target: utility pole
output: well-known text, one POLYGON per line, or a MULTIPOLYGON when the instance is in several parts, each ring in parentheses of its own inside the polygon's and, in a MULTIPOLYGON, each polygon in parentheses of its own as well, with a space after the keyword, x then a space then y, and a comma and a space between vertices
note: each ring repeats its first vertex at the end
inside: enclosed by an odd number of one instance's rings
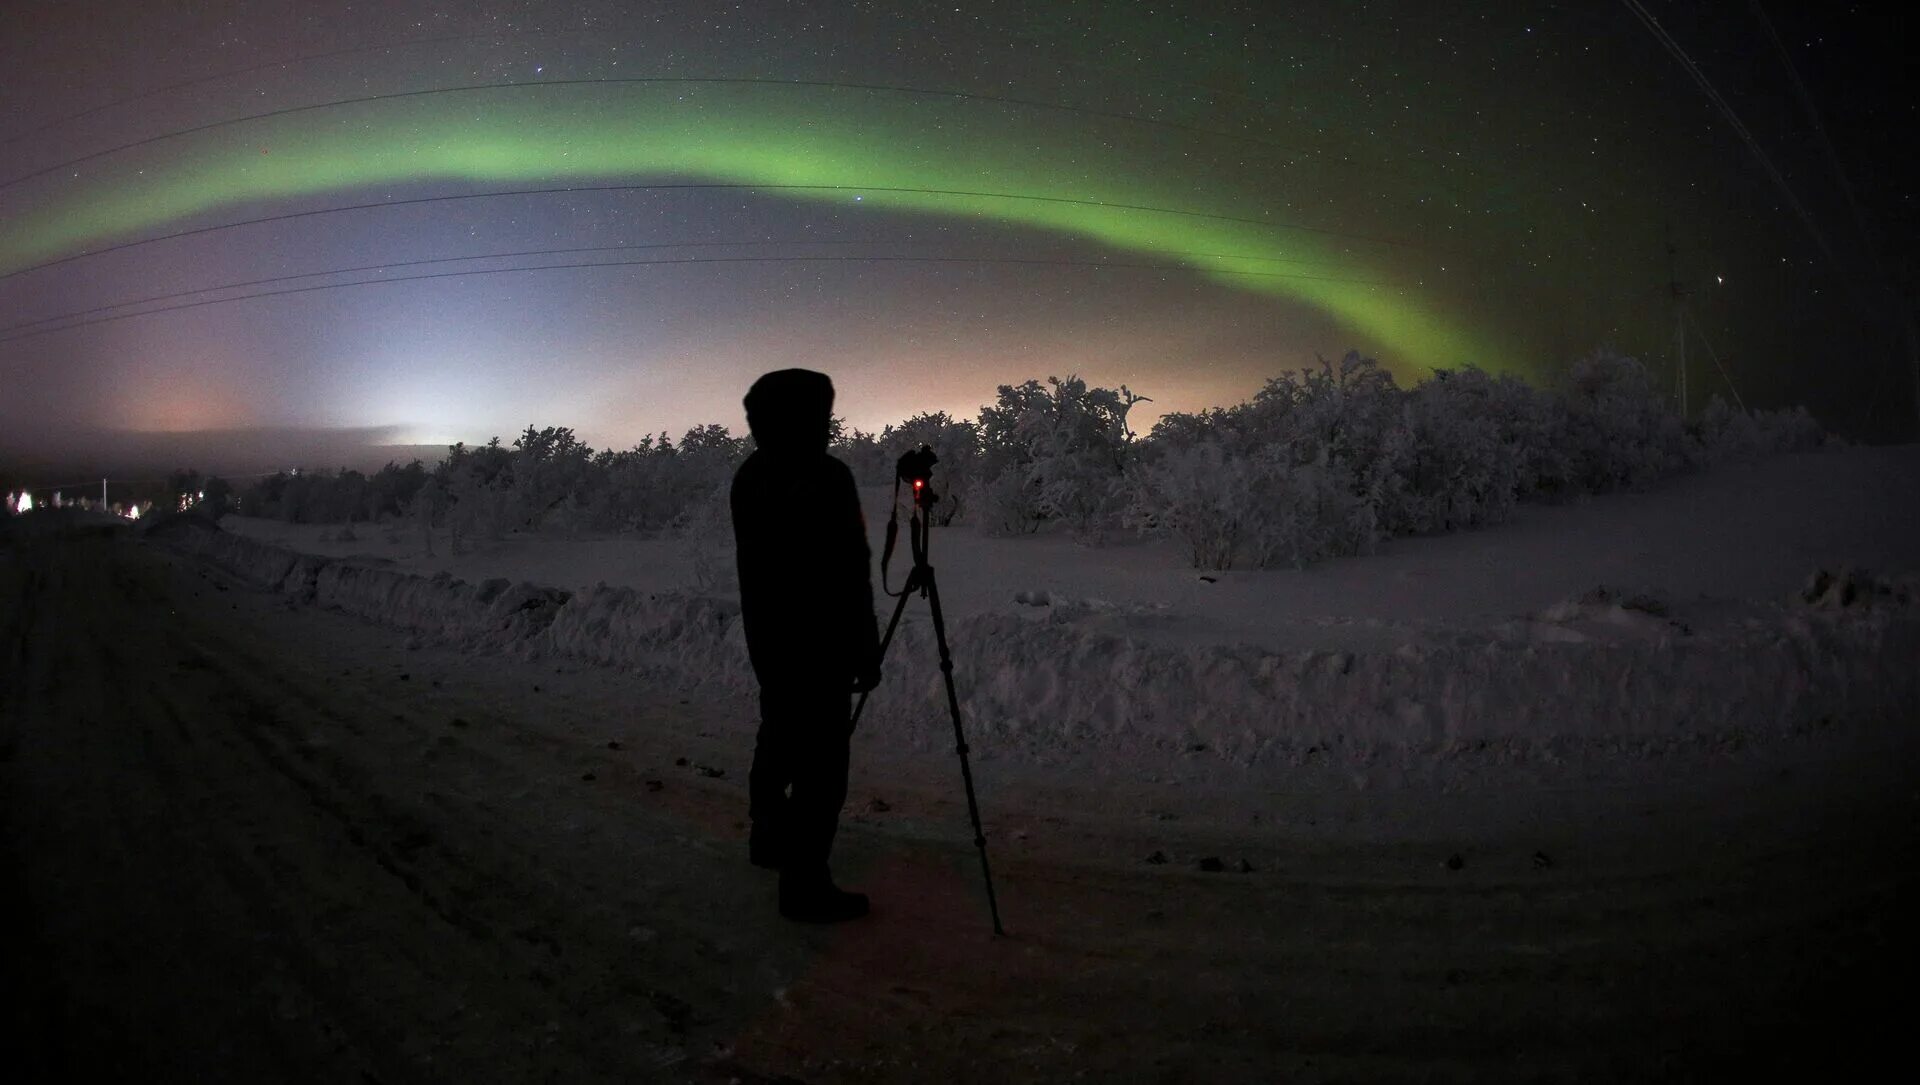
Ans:
POLYGON ((1669 227, 1665 246, 1669 265, 1669 279, 1667 291, 1673 304, 1675 323, 1672 348, 1675 368, 1675 393, 1680 415, 1684 421, 1690 410, 1690 391, 1686 356, 1687 326, 1690 322, 1737 406, 1743 412, 1747 411, 1744 402, 1726 366, 1691 310, 1687 299, 1694 292, 1677 278, 1677 250, 1669 227))
POLYGON ((1689 403, 1685 343, 1686 297, 1690 292, 1684 288, 1677 276, 1677 249, 1673 242, 1669 225, 1667 234, 1666 249, 1669 266, 1669 291, 1674 307, 1675 330, 1674 335, 1674 354, 1676 373, 1676 389, 1680 414, 1683 419, 1689 415, 1689 403))

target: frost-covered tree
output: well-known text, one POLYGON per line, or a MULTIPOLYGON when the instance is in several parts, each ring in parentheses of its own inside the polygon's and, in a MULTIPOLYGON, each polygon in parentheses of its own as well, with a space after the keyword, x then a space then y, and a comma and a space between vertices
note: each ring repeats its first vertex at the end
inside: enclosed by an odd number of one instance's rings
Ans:
POLYGON ((837 416, 831 419, 829 451, 847 465, 859 486, 881 486, 891 479, 893 472, 892 460, 888 458, 877 435, 846 426, 845 420, 837 416))
POLYGON ((1712 396, 1695 423, 1694 430, 1704 460, 1714 463, 1746 459, 1769 453, 1803 451, 1820 448, 1832 440, 1803 408, 1775 411, 1750 411, 1728 404, 1717 394, 1712 396))
POLYGON ((589 523, 600 531, 655 533, 671 524, 680 511, 666 480, 672 469, 673 446, 665 433, 647 436, 628 450, 598 452, 591 461, 594 483, 587 498, 589 523))
POLYGON ((1645 368, 1637 360, 1603 349, 1576 361, 1563 375, 1560 387, 1566 418, 1558 440, 1565 453, 1571 487, 1594 493, 1638 487, 1686 468, 1692 461, 1683 422, 1654 390, 1645 368))
POLYGON ((1270 379, 1251 401, 1228 409, 1165 416, 1149 436, 1142 484, 1131 487, 1130 520, 1137 524, 1157 523, 1187 541, 1197 564, 1223 568, 1241 562, 1258 567, 1301 565, 1331 555, 1369 551, 1379 537, 1381 510, 1397 497, 1402 481, 1399 471, 1410 439, 1401 396, 1390 375, 1354 352, 1336 364, 1328 361, 1270 379), (1215 494, 1236 504, 1230 528, 1214 536, 1198 521, 1199 510, 1213 503, 1215 494))
POLYGON ((367 518, 376 521, 399 517, 404 514, 413 496, 426 481, 429 473, 417 458, 403 467, 390 461, 367 480, 367 518))
POLYGON ((885 467, 881 483, 890 484, 901 454, 921 446, 930 447, 940 460, 935 467, 935 491, 941 498, 931 514, 937 524, 951 524, 969 507, 979 474, 979 425, 955 419, 945 411, 931 411, 881 429, 875 443, 885 467))
POLYGON ((495 436, 483 447, 469 447, 462 442, 450 447, 448 456, 433 473, 449 495, 447 518, 450 551, 460 553, 463 540, 477 536, 492 539, 500 539, 514 522, 512 455, 495 436))
POLYGON ((437 478, 428 477, 407 502, 407 515, 420 530, 424 554, 434 555, 433 533, 443 518, 450 503, 450 495, 437 478))
POLYGON ((1396 453, 1402 478, 1393 501, 1382 507, 1381 528, 1390 535, 1442 532, 1506 519, 1522 495, 1539 488, 1544 477, 1558 477, 1562 470, 1552 452, 1553 418, 1548 399, 1511 377, 1493 377, 1473 367, 1458 371, 1436 371, 1433 378, 1406 392, 1404 407, 1405 447, 1396 453))
POLYGON ((1127 426, 1127 414, 1136 403, 1149 401, 1123 386, 1117 390, 1089 387, 1077 376, 999 386, 997 405, 982 408, 979 425, 980 477, 973 496, 982 511, 981 527, 995 534, 1030 533, 1046 520, 1064 521, 1079 538, 1094 539, 1119 522, 1128 498, 1122 482, 1136 434, 1127 426))
POLYGON ((514 443, 507 475, 515 526, 530 530, 538 529, 544 520, 557 509, 581 497, 590 481, 593 450, 578 439, 569 427, 550 427, 537 430, 530 425, 514 443))
POLYGON ((1602 351, 1573 363, 1553 390, 1472 369, 1441 371, 1414 388, 1402 390, 1372 361, 1356 354, 1271 379, 1249 403, 1224 409, 1164 416, 1145 443, 1128 518, 1135 526, 1183 540, 1197 565, 1299 564, 1327 556, 1366 552, 1382 537, 1459 529, 1505 519, 1519 501, 1645 485, 1712 455, 1816 446, 1823 436, 1804 412, 1752 417, 1711 403, 1694 437, 1655 392, 1639 362, 1602 351))
POLYGON ((1247 461, 1228 453, 1222 441, 1195 438, 1164 449, 1163 453, 1142 464, 1133 478, 1125 523, 1145 534, 1166 534, 1184 543, 1194 568, 1229 569, 1240 555, 1252 512, 1248 499, 1247 461))

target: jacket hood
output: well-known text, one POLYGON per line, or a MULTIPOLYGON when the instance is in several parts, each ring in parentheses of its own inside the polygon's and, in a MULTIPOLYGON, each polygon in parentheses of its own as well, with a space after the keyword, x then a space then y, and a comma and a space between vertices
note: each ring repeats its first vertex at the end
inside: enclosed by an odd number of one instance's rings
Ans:
POLYGON ((830 379, 823 373, 795 368, 767 373, 754 382, 743 400, 749 428, 759 448, 775 452, 824 452, 829 442, 834 390, 830 379))

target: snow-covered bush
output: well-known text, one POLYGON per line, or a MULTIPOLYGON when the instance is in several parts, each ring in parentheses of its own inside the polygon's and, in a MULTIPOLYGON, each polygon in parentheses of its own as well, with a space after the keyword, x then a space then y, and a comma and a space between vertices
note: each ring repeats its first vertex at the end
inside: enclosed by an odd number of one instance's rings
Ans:
POLYGON ((1149 401, 1127 389, 1090 388, 1077 376, 999 386, 997 405, 982 408, 979 425, 980 479, 973 496, 980 507, 982 528, 990 533, 1009 534, 1031 531, 1047 520, 1065 521, 1077 537, 1093 542, 1118 525, 1128 503, 1122 482, 1135 436, 1125 421, 1133 404, 1149 401))
POLYGON ((1197 566, 1223 568, 1241 560, 1256 567, 1305 564, 1323 557, 1370 551, 1382 532, 1382 512, 1399 500, 1410 438, 1402 398, 1390 376, 1371 360, 1351 352, 1338 363, 1326 362, 1269 380, 1252 401, 1228 409, 1164 416, 1141 450, 1138 484, 1130 486, 1129 523, 1171 533, 1186 542, 1197 566), (1205 509, 1217 509, 1229 501, 1236 510, 1215 528, 1201 522, 1205 509))
POLYGON ((687 430, 675 452, 680 484, 686 489, 690 501, 697 501, 716 489, 730 483, 733 474, 753 449, 750 438, 734 437, 724 425, 710 424, 687 430))
POLYGON ((836 418, 829 451, 848 466, 860 486, 889 487, 894 484, 899 456, 924 444, 932 448, 938 458, 934 484, 940 499, 930 514, 941 525, 953 523, 970 504, 971 492, 978 479, 980 455, 980 429, 975 423, 956 420, 943 411, 918 414, 897 425, 887 424, 878 435, 847 428, 836 418))
POLYGON ((860 486, 877 486, 890 483, 893 476, 893 460, 888 457, 877 436, 860 430, 847 428, 843 419, 836 417, 831 420, 829 452, 848 466, 860 486))
POLYGON ((590 485, 592 449, 577 439, 570 427, 549 427, 539 430, 529 426, 515 442, 504 478, 512 499, 514 526, 527 530, 537 530, 555 510, 581 497, 590 485))
POLYGON ((598 530, 652 534, 673 528, 720 485, 726 483, 750 449, 750 441, 732 436, 725 426, 711 425, 688 430, 677 446, 665 435, 649 436, 629 450, 599 452, 592 460, 594 479, 585 498, 587 524, 598 530))
POLYGON ((1845 444, 1838 437, 1826 431, 1810 414, 1804 404, 1789 409, 1749 411, 1760 432, 1763 446, 1769 453, 1811 451, 1845 444))
POLYGON ((592 516, 585 499, 579 491, 568 494, 556 504, 548 508, 540 522, 540 528, 542 532, 568 539, 580 539, 591 526, 592 516))
POLYGON ((1269 449, 1242 459, 1248 475, 1252 514, 1246 533, 1246 549, 1255 568, 1302 567, 1324 558, 1371 551, 1378 539, 1377 506, 1362 492, 1349 468, 1325 457, 1300 464, 1280 450, 1269 449))
POLYGON ((967 496, 971 504, 978 509, 975 521, 987 535, 1008 536, 1035 533, 1046 518, 1040 507, 1038 487, 1031 481, 1031 465, 1010 463, 978 481, 967 496))
POLYGON ((515 522, 515 506, 511 478, 511 453, 495 438, 484 446, 470 448, 463 443, 452 446, 447 457, 433 472, 446 491, 448 508, 445 519, 451 552, 459 553, 464 540, 476 538, 499 539, 515 522))
MULTIPOLYGON (((385 517, 399 516, 428 476, 426 468, 416 459, 403 467, 391 462, 370 476, 355 470, 279 472, 259 479, 232 501, 243 515, 275 518, 294 523, 336 523, 352 520, 379 521, 385 517)), ((175 471, 168 481, 165 507, 179 507, 183 495, 217 509, 228 507, 232 487, 219 478, 200 479, 197 472, 175 471), (181 486, 197 487, 190 491, 181 486)))
POLYGON ((407 505, 407 516, 420 530, 424 552, 430 556, 434 553, 433 532, 443 519, 450 504, 450 496, 438 478, 429 478, 415 493, 407 505))
POLYGON ((933 449, 938 458, 934 486, 940 497, 931 514, 937 524, 946 525, 961 517, 979 478, 981 459, 980 427, 972 422, 955 420, 944 411, 915 415, 897 426, 887 425, 876 441, 884 463, 883 483, 890 483, 899 456, 924 444, 933 449))
POLYGON ((598 452, 593 461, 597 482, 588 499, 590 522, 598 530, 649 534, 666 529, 680 512, 680 493, 670 484, 673 450, 669 437, 648 435, 629 450, 598 452))
POLYGON ((1636 360, 1603 349, 1575 362, 1563 376, 1565 420, 1558 439, 1565 452, 1570 484, 1579 491, 1596 493, 1638 487, 1681 470, 1693 462, 1683 422, 1656 393, 1644 367, 1636 360))
POLYGON ((1711 397, 1694 427, 1704 457, 1709 463, 1745 459, 1766 454, 1818 449, 1830 442, 1830 437, 1802 407, 1776 411, 1748 411, 1728 404, 1717 394, 1711 397))
POLYGON ((1381 512, 1395 501, 1404 484, 1403 462, 1408 450, 1401 394, 1389 372, 1352 350, 1336 364, 1321 358, 1319 368, 1306 368, 1270 380, 1253 399, 1245 423, 1258 446, 1281 445, 1290 450, 1289 463, 1296 466, 1318 465, 1321 470, 1302 475, 1303 483, 1326 495, 1342 483, 1351 489, 1352 502, 1315 500, 1324 510, 1329 537, 1347 540, 1352 548, 1341 553, 1369 551, 1377 540, 1381 512))
POLYGON ((1382 528, 1389 535, 1432 533, 1503 520, 1509 516, 1520 497, 1560 470, 1551 454, 1552 418, 1545 399, 1514 378, 1494 378, 1470 367, 1461 371, 1436 371, 1433 377, 1405 393, 1404 430, 1397 431, 1393 458, 1401 477, 1381 514, 1382 528))
POLYGON ((1140 466, 1133 476, 1126 524, 1143 534, 1168 534, 1186 545, 1194 568, 1230 569, 1240 551, 1249 512, 1243 460, 1229 455, 1218 440, 1187 440, 1140 466))
POLYGON ((1132 475, 1127 523, 1147 531, 1171 535, 1184 543, 1195 568, 1226 569, 1243 564, 1254 568, 1301 567, 1325 557, 1353 553, 1372 544, 1373 514, 1357 491, 1350 471, 1324 458, 1297 464, 1284 446, 1269 446, 1242 453, 1233 452, 1220 440, 1203 440, 1183 448, 1172 448, 1140 466, 1132 475))
POLYGON ((1098 543, 1107 540, 1121 525, 1127 501, 1123 475, 1108 458, 1096 451, 1065 452, 1037 460, 1027 469, 1034 488, 1037 509, 1044 518, 1062 523, 1073 537, 1081 542, 1098 543))
POLYGON ((730 500, 730 483, 721 483, 691 503, 676 523, 674 531, 693 571, 696 583, 701 591, 710 594, 733 594, 738 592, 737 552, 732 524, 730 500))
POLYGON ((1555 391, 1473 369, 1437 371, 1432 379, 1404 391, 1371 360, 1350 351, 1343 359, 1275 377, 1249 402, 1230 408, 1164 416, 1137 450, 1127 520, 1136 530, 1179 538, 1202 567, 1297 565, 1329 556, 1367 552, 1383 537, 1457 529, 1506 519, 1519 501, 1641 486, 1711 458, 1816 447, 1827 439, 1804 411, 1746 414, 1714 401, 1693 433, 1656 393, 1638 361, 1603 351, 1574 362, 1555 391))

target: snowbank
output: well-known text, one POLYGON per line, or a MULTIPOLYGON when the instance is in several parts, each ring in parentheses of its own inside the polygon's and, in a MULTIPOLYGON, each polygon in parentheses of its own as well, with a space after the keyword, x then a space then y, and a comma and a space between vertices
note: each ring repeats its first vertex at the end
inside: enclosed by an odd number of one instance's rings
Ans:
POLYGON ((567 592, 496 578, 472 585, 444 573, 425 578, 356 560, 335 560, 295 552, 219 530, 198 520, 182 519, 149 532, 148 537, 209 560, 246 581, 290 595, 297 600, 332 608, 444 643, 458 643, 484 649, 526 649, 568 599, 567 592))
MULTIPOLYGON (((1668 748, 1816 729, 1831 721, 1909 713, 1920 695, 1920 599, 1905 587, 1883 587, 1857 574, 1818 575, 1805 596, 1702 629, 1672 619, 1658 599, 1596 588, 1526 618, 1475 630, 1409 633, 1399 645, 1374 650, 1296 650, 1157 642, 1109 632, 1099 607, 1046 598, 1019 610, 964 616, 949 624, 963 713, 983 753, 1043 760, 1097 751, 1103 760, 1141 764, 1199 749, 1240 767, 1287 766, 1320 756, 1413 761, 1462 753, 1523 760, 1583 748, 1650 757, 1668 748)), ((687 592, 651 592, 602 585, 575 594, 499 578, 472 585, 444 573, 423 577, 353 559, 329 561, 199 526, 156 536, 255 583, 411 633, 429 642, 614 666, 709 695, 748 697, 754 690, 735 601, 687 592)), ((951 738, 930 622, 920 601, 911 604, 862 727, 917 746, 944 746, 951 738)))
POLYGON ((242 579, 261 587, 283 590, 296 562, 310 563, 312 559, 282 548, 220 530, 198 517, 180 516, 153 523, 145 532, 145 536, 186 552, 208 559, 242 579))
POLYGON ((430 578, 344 561, 319 563, 313 583, 313 602, 444 643, 455 643, 475 649, 527 650, 569 599, 567 592, 496 578, 472 585, 443 574, 430 578))
POLYGON ((724 691, 750 692, 754 686, 736 601, 682 592, 649 592, 603 585, 574 595, 540 637, 539 650, 596 664, 619 667, 692 686, 712 686, 724 691))

